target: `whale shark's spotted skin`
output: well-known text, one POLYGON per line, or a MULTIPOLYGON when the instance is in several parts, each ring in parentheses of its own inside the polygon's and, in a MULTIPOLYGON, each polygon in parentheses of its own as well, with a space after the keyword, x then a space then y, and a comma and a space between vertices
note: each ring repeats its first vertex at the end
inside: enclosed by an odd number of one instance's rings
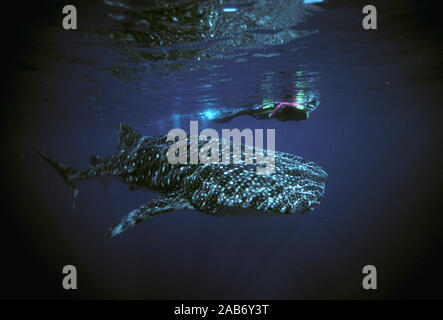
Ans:
POLYGON ((167 158, 167 152, 173 141, 167 142, 167 136, 153 137, 142 136, 124 123, 118 125, 117 130, 119 137, 119 148, 117 153, 107 158, 92 156, 90 165, 85 171, 76 171, 36 151, 55 168, 72 188, 74 200, 77 194, 76 183, 82 180, 95 177, 108 176, 119 177, 133 188, 140 187, 159 192, 160 196, 126 215, 110 229, 107 236, 115 236, 128 228, 153 216, 177 209, 192 209, 216 215, 221 209, 236 208, 255 209, 260 212, 271 212, 288 214, 313 210, 318 204, 324 192, 327 174, 321 167, 300 157, 280 152, 275 152, 275 172, 267 175, 259 175, 256 170, 259 164, 170 164, 167 158))

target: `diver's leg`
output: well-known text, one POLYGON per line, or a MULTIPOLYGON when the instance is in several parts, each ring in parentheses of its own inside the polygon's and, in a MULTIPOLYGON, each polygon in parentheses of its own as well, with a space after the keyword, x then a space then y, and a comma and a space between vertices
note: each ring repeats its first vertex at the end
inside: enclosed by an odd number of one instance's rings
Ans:
POLYGON ((233 110, 234 111, 228 111, 222 114, 218 117, 211 120, 217 123, 224 123, 229 121, 236 117, 243 115, 253 115, 257 112, 257 108, 255 104, 254 106, 250 107, 245 107, 233 110))
POLYGON ((263 111, 259 112, 256 112, 250 115, 253 116, 255 118, 259 120, 266 119, 269 117, 270 113, 270 111, 263 111))
POLYGON ((216 123, 224 123, 229 121, 233 119, 233 118, 237 116, 237 114, 235 113, 227 113, 211 120, 216 123))

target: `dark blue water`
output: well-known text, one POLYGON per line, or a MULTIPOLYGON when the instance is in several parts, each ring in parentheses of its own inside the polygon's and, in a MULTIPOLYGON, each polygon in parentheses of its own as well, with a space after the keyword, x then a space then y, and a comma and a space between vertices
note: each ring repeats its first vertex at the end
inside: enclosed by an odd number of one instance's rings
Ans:
POLYGON ((53 1, 23 16, 23 24, 16 23, 16 32, 6 35, 14 48, 8 53, 2 99, 3 197, 2 272, 5 276, 4 297, 149 298, 217 298, 244 299, 441 297, 441 208, 441 97, 441 46, 439 25, 432 2, 406 1, 398 4, 374 1, 379 13, 378 31, 364 31, 361 26, 362 1, 333 1, 309 6, 299 1, 226 2, 211 1, 161 2, 78 2, 79 31, 65 31, 60 27, 61 5, 53 1), (72 212, 69 190, 54 170, 32 153, 31 145, 75 168, 87 167, 90 154, 111 155, 117 148, 116 124, 123 120, 145 135, 165 134, 174 127, 188 130, 190 119, 200 120, 201 128, 276 128, 276 150, 299 155, 322 166, 329 173, 324 200, 314 212, 303 215, 256 218, 214 217, 191 211, 177 211, 154 218, 110 240, 103 235, 116 220, 156 196, 148 191, 129 191, 127 185, 115 183, 104 186, 92 180, 79 185, 78 211, 72 212), (305 122, 260 121, 242 116, 224 125, 201 120, 198 114, 208 109, 231 108, 269 101, 291 101, 310 95, 318 97, 321 103, 305 122), (79 271, 79 291, 65 293, 60 284, 63 265, 74 264, 79 271), (379 290, 369 293, 361 288, 362 268, 369 263, 378 267, 379 290), (235 18, 222 10, 226 7, 236 7, 235 18))

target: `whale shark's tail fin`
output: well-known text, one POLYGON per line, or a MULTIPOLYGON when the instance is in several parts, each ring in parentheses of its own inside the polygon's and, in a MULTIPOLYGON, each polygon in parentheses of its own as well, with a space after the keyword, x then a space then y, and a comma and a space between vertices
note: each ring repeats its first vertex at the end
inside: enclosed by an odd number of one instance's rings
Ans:
POLYGON ((52 159, 48 156, 38 150, 34 148, 33 149, 34 151, 51 165, 60 175, 68 186, 70 187, 71 191, 71 195, 73 207, 73 211, 75 209, 76 205, 76 199, 78 194, 78 190, 76 187, 76 183, 74 178, 73 178, 77 171, 71 168, 66 165, 56 161, 52 159))

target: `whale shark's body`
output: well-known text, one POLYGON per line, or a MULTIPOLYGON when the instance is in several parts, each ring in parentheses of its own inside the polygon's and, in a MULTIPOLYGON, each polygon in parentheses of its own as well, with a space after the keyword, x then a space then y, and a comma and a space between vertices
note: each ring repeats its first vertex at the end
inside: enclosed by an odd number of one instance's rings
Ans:
POLYGON ((130 227, 149 218, 172 210, 191 209, 216 215, 223 209, 253 209, 259 212, 266 212, 288 214, 313 210, 318 204, 324 192, 327 174, 321 167, 300 157, 280 152, 275 152, 275 169, 272 174, 260 175, 255 171, 258 164, 200 164, 171 164, 167 158, 168 149, 175 142, 167 141, 167 136, 148 137, 141 135, 126 124, 120 123, 117 128, 119 139, 118 152, 106 158, 93 156, 87 169, 83 171, 77 171, 52 159, 36 150, 41 156, 55 168, 71 188, 74 205, 77 192, 76 183, 89 178, 110 176, 120 178, 132 188, 145 188, 158 192, 160 196, 126 215, 109 230, 107 236, 115 236, 130 227))

